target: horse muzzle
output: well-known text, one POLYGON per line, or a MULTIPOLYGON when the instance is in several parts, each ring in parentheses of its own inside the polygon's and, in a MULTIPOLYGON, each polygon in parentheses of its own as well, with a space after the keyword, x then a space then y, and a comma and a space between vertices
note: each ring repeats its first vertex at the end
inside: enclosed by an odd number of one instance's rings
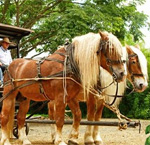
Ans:
POLYGON ((134 82, 134 87, 136 92, 142 92, 148 87, 148 83, 143 80, 145 79, 135 79, 134 82))
POLYGON ((113 75, 113 77, 116 82, 120 82, 124 81, 124 80, 126 76, 124 71, 120 72, 113 72, 112 77, 113 75))

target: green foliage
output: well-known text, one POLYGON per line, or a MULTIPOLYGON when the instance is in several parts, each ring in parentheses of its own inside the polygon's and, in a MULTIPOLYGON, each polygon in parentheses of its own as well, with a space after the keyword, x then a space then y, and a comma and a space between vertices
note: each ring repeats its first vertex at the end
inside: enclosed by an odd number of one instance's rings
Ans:
POLYGON ((145 145, 150 145, 150 135, 146 140, 145 145))
MULTIPOLYGON (((133 93, 130 95, 128 95, 124 98, 123 99, 120 105, 120 109, 123 114, 126 115, 131 118, 136 118, 149 119, 150 117, 150 92, 149 87, 147 90, 141 93, 133 93)), ((128 93, 127 91, 126 95, 128 93)))
MULTIPOLYGON (((149 125, 146 127, 145 134, 149 134, 150 132, 150 125, 149 125)), ((150 145, 150 135, 146 140, 145 145, 150 145)))
POLYGON ((116 0, 110 1, 102 0, 104 1, 94 0, 84 0, 81 5, 76 3, 72 0, 31 0, 21 1, 23 0, 16 1, 4 0, 0 2, 0 11, 3 13, 0 13, 0 22, 2 23, 14 25, 26 28, 32 28, 35 32, 21 41, 20 48, 22 57, 26 56, 31 50, 36 49, 36 51, 41 52, 48 51, 52 53, 56 50, 57 46, 62 45, 67 37, 71 40, 74 36, 82 35, 89 32, 96 32, 96 33, 100 30, 105 30, 111 32, 117 36, 123 43, 126 43, 124 38, 130 35, 133 37, 131 42, 135 42, 141 40, 143 35, 140 29, 144 26, 148 26, 149 27, 146 15, 137 11, 136 7, 138 4, 142 4, 145 0, 133 0, 127 3, 123 0, 116 0))
MULTIPOLYGON (((149 134, 150 132, 150 125, 149 125, 146 127, 145 134, 149 134)), ((145 145, 150 145, 150 135, 146 140, 145 145)))
POLYGON ((145 133, 146 134, 150 133, 150 126, 149 124, 146 128, 145 133))

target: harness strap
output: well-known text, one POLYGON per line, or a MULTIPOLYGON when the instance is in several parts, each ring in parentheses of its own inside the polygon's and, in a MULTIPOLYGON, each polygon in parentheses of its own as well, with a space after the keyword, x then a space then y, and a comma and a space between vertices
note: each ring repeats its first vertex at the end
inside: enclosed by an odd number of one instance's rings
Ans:
MULTIPOLYGON (((37 65, 37 77, 35 78, 42 78, 41 71, 41 65, 44 61, 45 59, 41 60, 40 60, 36 63, 37 65)), ((42 84, 40 80, 39 82, 40 92, 44 97, 44 99, 45 97, 48 101, 49 99, 46 94, 45 92, 42 84)))
POLYGON ((48 96, 46 94, 41 81, 39 81, 40 90, 40 94, 41 92, 45 99, 46 98, 48 100, 49 100, 48 96))
POLYGON ((27 86, 33 84, 37 82, 38 81, 33 80, 35 81, 31 81, 16 87, 15 87, 11 90, 5 95, 1 98, 0 99, 0 103, 2 101, 9 96, 12 92, 16 90, 27 86))
POLYGON ((58 62, 59 63, 64 64, 64 61, 59 60, 54 58, 45 58, 45 60, 58 62))
POLYGON ((58 54, 62 56, 66 56, 66 53, 56 52, 53 54, 58 54))
POLYGON ((37 78, 41 78, 42 77, 41 74, 41 65, 44 61, 45 60, 40 60, 36 62, 37 66, 37 78))
POLYGON ((116 93, 114 98, 112 102, 112 103, 109 104, 109 106, 112 106, 115 102, 118 96, 117 97, 118 89, 118 83, 117 81, 116 88, 116 93))
POLYGON ((65 103, 65 98, 68 94, 67 91, 66 87, 67 89, 67 84, 66 79, 67 73, 66 68, 67 70, 67 62, 68 58, 66 54, 65 57, 64 64, 63 75, 63 79, 64 77, 63 82, 64 96, 64 105, 65 103))
POLYGON ((68 63, 67 64, 70 69, 71 67, 71 71, 72 73, 74 78, 79 82, 81 82, 81 77, 79 68, 76 61, 74 59, 74 55, 73 57, 74 53, 74 49, 75 49, 73 45, 71 44, 69 44, 66 49, 67 51, 67 55, 69 56, 68 59, 68 63))
POLYGON ((105 93, 105 95, 110 96, 108 97, 112 97, 123 98, 125 96, 123 95, 116 95, 118 96, 114 95, 110 95, 105 93))
POLYGON ((131 54, 127 56, 129 57, 127 58, 135 57, 138 55, 136 54, 131 54))
MULTIPOLYGON (((64 61, 59 60, 54 58, 44 58, 43 60, 39 60, 36 64, 37 64, 37 77, 35 78, 42 78, 41 71, 41 65, 45 60, 50 61, 55 61, 59 63, 62 63, 64 66, 64 61)), ((42 82, 39 82, 40 92, 40 94, 41 92, 44 97, 45 98, 47 99, 45 100, 49 100, 48 96, 47 96, 43 87, 42 82)), ((58 54, 62 56, 65 56, 65 54, 56 52, 58 54)), ((61 74, 59 73, 58 73, 59 75, 61 74)), ((52 76, 53 75, 49 76, 52 77, 52 76)), ((55 75, 57 75, 56 73, 55 75)))
POLYGON ((132 73, 133 76, 143 76, 145 75, 141 74, 132 73))
MULTIPOLYGON (((5 71, 5 74, 7 71, 7 74, 10 80, 10 84, 11 83, 14 89, 13 79, 8 69, 8 66, 5 71)), ((5 86, 5 83, 4 84, 5 86)))

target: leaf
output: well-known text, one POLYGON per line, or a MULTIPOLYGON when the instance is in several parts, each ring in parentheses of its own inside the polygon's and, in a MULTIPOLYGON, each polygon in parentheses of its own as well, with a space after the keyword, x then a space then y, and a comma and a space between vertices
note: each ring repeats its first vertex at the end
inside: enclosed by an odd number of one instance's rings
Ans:
POLYGON ((146 140, 145 145, 150 145, 150 135, 146 140))
MULTIPOLYGON (((145 133, 146 134, 150 133, 150 126, 149 124, 146 128, 145 133)), ((150 138, 150 137, 149 136, 149 138, 150 138)), ((149 140, 150 142, 150 139, 149 140)), ((149 145, 150 145, 150 144, 149 143, 149 145)))

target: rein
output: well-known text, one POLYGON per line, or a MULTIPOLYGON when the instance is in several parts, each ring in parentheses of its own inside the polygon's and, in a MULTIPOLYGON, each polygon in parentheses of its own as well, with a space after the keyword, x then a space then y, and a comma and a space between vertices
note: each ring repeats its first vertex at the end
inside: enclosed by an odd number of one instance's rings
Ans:
POLYGON ((116 82, 116 91, 115 95, 112 95, 104 94, 115 98, 113 100, 111 103, 105 103, 108 104, 110 106, 112 106, 115 102, 118 97, 123 97, 116 94, 118 94, 118 82, 116 82))

